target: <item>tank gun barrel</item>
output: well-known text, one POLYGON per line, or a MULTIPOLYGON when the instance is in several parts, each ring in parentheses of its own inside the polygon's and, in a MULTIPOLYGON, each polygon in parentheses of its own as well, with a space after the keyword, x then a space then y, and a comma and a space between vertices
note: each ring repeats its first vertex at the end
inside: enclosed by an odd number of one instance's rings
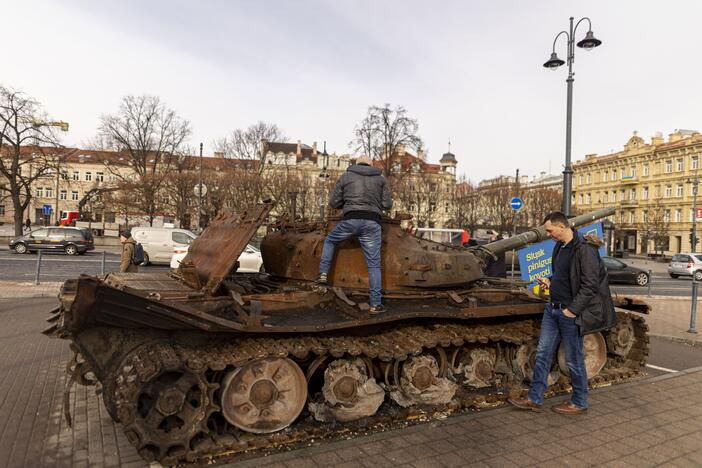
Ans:
MULTIPOLYGON (((548 235, 544 226, 540 226, 512 237, 494 242, 481 246, 472 248, 474 254, 486 261, 509 250, 517 249, 533 243, 539 242, 547 239, 548 235)), ((603 209, 591 212, 569 219, 570 225, 576 228, 594 221, 611 215, 615 213, 615 208, 605 208, 603 209)))

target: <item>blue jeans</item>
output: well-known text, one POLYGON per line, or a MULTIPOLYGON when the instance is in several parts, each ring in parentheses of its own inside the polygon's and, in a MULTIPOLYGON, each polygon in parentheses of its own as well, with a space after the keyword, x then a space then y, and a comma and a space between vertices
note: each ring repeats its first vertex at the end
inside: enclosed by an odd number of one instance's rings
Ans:
POLYGON ((370 306, 381 305, 381 259, 380 255, 381 241, 381 225, 376 221, 361 219, 349 219, 340 221, 325 239, 320 264, 320 273, 328 274, 333 260, 336 245, 351 237, 357 237, 359 241, 364 254, 368 270, 369 282, 370 306))
POLYGON ((553 358, 562 340, 565 347, 566 362, 570 375, 573 389, 571 400, 574 405, 581 408, 587 408, 588 382, 584 359, 583 346, 583 339, 579 332, 579 328, 574 319, 565 316, 561 309, 555 308, 547 304, 543 315, 539 341, 536 353, 535 361, 534 374, 527 397, 536 404, 543 404, 543 395, 548 385, 547 381, 553 358))

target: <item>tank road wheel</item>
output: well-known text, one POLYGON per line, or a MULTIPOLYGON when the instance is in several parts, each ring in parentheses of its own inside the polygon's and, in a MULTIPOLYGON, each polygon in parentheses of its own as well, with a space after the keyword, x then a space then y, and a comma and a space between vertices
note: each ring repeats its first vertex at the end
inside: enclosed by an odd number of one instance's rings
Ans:
POLYGON ((293 423, 303 409, 307 398, 307 383, 304 373, 294 361, 286 358, 267 358, 253 361, 227 374, 223 380, 222 391, 222 411, 225 418, 232 424, 242 430, 253 433, 271 433, 282 429, 293 423))
POLYGON ((496 359, 495 351, 491 349, 485 349, 475 348, 473 349, 462 349, 459 358, 459 364, 453 371, 455 375, 463 374, 464 378, 464 384, 476 388, 482 388, 491 386, 494 378, 496 359))
MULTIPOLYGON (((583 339, 583 348, 585 361, 585 365, 588 379, 595 377, 605 365, 607 358, 607 349, 605 340, 601 333, 587 334, 583 339)), ((570 376, 566 361, 565 348, 562 344, 558 350, 558 362, 561 372, 566 376, 570 376)))
POLYGON ((608 331, 606 341, 608 351, 618 356, 625 357, 630 353, 635 341, 635 336, 634 327, 631 318, 627 317, 618 317, 617 323, 613 328, 608 331))
POLYGON ((406 407, 419 404, 433 405, 449 403, 456 392, 458 386, 447 378, 439 376, 439 366, 435 358, 429 355, 412 356, 403 363, 398 388, 390 392, 392 399, 402 407, 406 407))
POLYGON ((344 422, 355 420, 375 414, 385 399, 385 392, 373 377, 369 378, 366 364, 360 359, 350 360, 337 360, 332 362, 324 372, 324 384, 322 390, 324 402, 320 403, 310 402, 309 407, 310 411, 318 421, 331 421, 336 420, 344 422))
MULTIPOLYGON (((533 379, 537 343, 526 343, 519 346, 517 350, 516 356, 513 362, 513 369, 522 379, 530 381, 533 379)), ((558 369, 552 369, 547 380, 548 386, 555 384, 561 378, 558 369)))
POLYGON ((186 367, 172 346, 161 344, 143 346, 132 353, 123 361, 116 379, 113 394, 113 401, 118 418, 123 425, 127 438, 137 449, 142 457, 150 461, 157 460, 169 463, 174 462, 183 457, 190 448, 190 442, 199 433, 207 431, 206 423, 209 416, 217 408, 211 404, 216 385, 208 384, 203 374, 186 367))

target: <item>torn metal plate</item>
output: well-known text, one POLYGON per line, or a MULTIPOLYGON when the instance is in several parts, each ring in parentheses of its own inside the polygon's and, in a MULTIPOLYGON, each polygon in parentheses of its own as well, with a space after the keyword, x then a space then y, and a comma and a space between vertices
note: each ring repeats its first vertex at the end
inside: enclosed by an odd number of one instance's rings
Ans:
POLYGON ((250 211, 241 214, 231 213, 220 213, 191 245, 179 268, 185 281, 190 287, 203 290, 212 294, 218 289, 222 281, 229 275, 235 271, 237 260, 272 208, 272 204, 266 202, 250 211))

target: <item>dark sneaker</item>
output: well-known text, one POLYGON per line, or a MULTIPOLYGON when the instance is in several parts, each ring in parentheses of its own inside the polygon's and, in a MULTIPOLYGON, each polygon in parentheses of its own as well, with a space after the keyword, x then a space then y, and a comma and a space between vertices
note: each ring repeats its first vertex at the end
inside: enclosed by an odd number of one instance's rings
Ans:
POLYGON ((326 273, 320 273, 318 277, 315 279, 315 283, 318 284, 322 285, 326 285, 328 284, 327 275, 326 273))
POLYGON ((370 307, 369 312, 372 315, 380 314, 385 312, 387 311, 386 307, 381 304, 380 305, 372 306, 370 307))

